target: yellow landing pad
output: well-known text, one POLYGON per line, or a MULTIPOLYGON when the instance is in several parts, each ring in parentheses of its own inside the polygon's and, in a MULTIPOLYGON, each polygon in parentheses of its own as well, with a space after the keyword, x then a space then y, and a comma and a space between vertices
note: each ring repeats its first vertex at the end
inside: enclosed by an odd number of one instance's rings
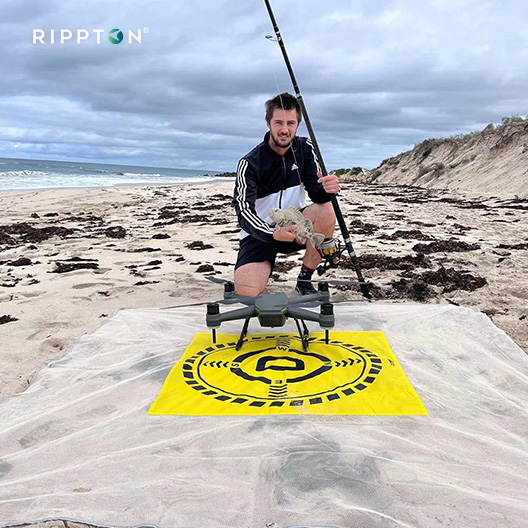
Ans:
POLYGON ((331 332, 329 344, 324 343, 324 332, 310 334, 309 350, 304 353, 299 337, 292 334, 249 335, 241 349, 236 351, 237 335, 219 334, 215 345, 209 333, 197 334, 179 362, 172 368, 159 395, 150 408, 149 415, 255 415, 288 414, 361 415, 427 415, 426 410, 390 348, 383 332, 331 332))

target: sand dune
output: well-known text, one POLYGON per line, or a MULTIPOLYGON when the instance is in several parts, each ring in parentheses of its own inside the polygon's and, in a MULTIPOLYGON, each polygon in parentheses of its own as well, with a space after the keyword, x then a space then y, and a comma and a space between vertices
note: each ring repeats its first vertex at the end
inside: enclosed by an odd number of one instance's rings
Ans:
POLYGON ((447 190, 473 197, 497 197, 505 199, 528 199, 528 120, 506 120, 505 124, 495 127, 491 124, 482 131, 445 139, 427 139, 411 150, 385 160, 375 169, 361 173, 355 178, 365 182, 389 185, 404 185, 447 190))

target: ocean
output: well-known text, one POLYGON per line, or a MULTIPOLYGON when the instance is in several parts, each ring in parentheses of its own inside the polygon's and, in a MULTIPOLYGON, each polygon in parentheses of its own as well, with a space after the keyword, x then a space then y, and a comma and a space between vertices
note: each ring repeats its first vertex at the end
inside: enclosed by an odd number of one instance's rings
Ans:
POLYGON ((215 180, 214 175, 222 171, 212 171, 166 168, 160 168, 136 166, 74 162, 0 158, 0 192, 70 188, 100 188, 118 186, 142 186, 188 182, 205 182, 215 180))

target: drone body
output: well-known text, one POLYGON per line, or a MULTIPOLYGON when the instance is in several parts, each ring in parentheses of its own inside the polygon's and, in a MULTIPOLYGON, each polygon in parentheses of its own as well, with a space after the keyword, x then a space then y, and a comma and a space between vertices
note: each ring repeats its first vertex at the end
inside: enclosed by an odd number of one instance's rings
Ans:
POLYGON ((335 321, 333 306, 330 299, 327 282, 319 282, 319 292, 312 294, 290 298, 284 293, 269 293, 261 294, 256 297, 238 296, 234 293, 234 282, 224 281, 224 302, 230 303, 239 302, 247 306, 220 314, 220 302, 207 303, 206 325, 212 329, 213 344, 216 341, 216 331, 220 326, 222 322, 245 319, 245 322, 236 349, 238 350, 242 347, 247 331, 250 319, 257 318, 261 326, 273 328, 284 326, 289 318, 295 320, 304 350, 308 350, 308 344, 309 332, 304 321, 318 322, 325 331, 326 340, 328 344, 329 329, 334 327, 335 321), (320 313, 318 314, 306 309, 302 306, 320 306, 320 313))
MULTIPOLYGON (((207 305, 206 325, 212 330, 212 341, 216 344, 216 332, 222 322, 238 320, 245 320, 241 334, 236 346, 236 350, 240 350, 247 334, 249 323, 252 318, 257 318, 261 326, 273 328, 285 326, 287 319, 293 319, 296 324, 304 350, 308 350, 310 333, 304 321, 318 322, 321 328, 325 330, 325 342, 329 344, 329 330, 335 326, 334 305, 330 300, 329 285, 358 285, 366 288, 370 283, 358 281, 329 280, 325 281, 310 281, 318 284, 318 292, 289 298, 285 293, 264 293, 254 297, 238 295, 235 291, 235 283, 230 281, 213 276, 204 276, 210 281, 224 285, 224 298, 214 302, 205 302, 182 305, 178 307, 207 305), (247 305, 242 308, 232 310, 228 312, 220 313, 220 304, 234 304, 236 303, 247 305), (320 314, 306 309, 310 307, 320 307, 320 314)), ((254 287, 240 284, 241 286, 254 287)))

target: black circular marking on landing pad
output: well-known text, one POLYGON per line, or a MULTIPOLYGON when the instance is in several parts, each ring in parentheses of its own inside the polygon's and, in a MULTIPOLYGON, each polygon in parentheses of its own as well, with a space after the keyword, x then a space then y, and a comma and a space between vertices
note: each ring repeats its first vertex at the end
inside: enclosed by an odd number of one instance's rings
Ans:
MULTIPOLYGON (((382 368, 382 360, 371 351, 359 346, 338 341, 330 341, 329 346, 343 349, 363 362, 361 373, 353 379, 339 385, 330 387, 325 391, 303 395, 281 396, 276 394, 271 397, 241 393, 235 393, 218 386, 204 378, 204 364, 216 352, 224 352, 235 348, 236 343, 221 344, 199 351, 185 361, 184 365, 190 366, 192 370, 185 369, 182 373, 186 382, 189 386, 205 395, 214 395, 215 399, 230 403, 247 404, 253 407, 280 407, 289 401, 289 406, 317 405, 339 399, 367 389, 375 380, 382 368)), ((264 383, 270 387, 272 382, 267 376, 253 376, 242 369, 241 365, 246 359, 278 349, 274 346, 240 354, 234 359, 229 361, 229 371, 251 383, 264 383)), ((312 352, 305 352, 299 348, 290 351, 302 356, 303 355, 318 359, 322 363, 321 367, 299 377, 284 377, 284 381, 288 383, 294 383, 317 377, 321 374, 332 369, 335 361, 332 357, 312 352)), ((294 336, 276 336, 261 335, 247 338, 248 342, 261 342, 264 346, 266 341, 276 342, 279 337, 290 337, 292 345, 296 344, 301 345, 299 338, 294 336)), ((271 370, 277 375, 283 369, 282 375, 290 374, 299 369, 289 369, 271 368, 273 361, 265 362, 262 371, 271 370)), ((275 359, 294 359, 287 356, 288 352, 281 350, 282 356, 275 359)), ((325 343, 324 339, 310 338, 311 343, 325 343)), ((340 371, 344 371, 347 367, 341 367, 340 371)), ((298 362, 292 361, 297 366, 298 362)))
MULTIPOLYGON (((254 376, 246 372, 240 366, 245 360, 264 353, 271 350, 276 350, 275 346, 260 350, 252 351, 239 355, 232 361, 231 370, 232 373, 248 381, 258 381, 272 386, 273 380, 265 375, 258 376, 254 376)), ((308 380, 315 377, 331 369, 331 359, 320 354, 298 350, 296 353, 300 355, 315 358, 319 360, 323 363, 319 368, 299 376, 290 374, 285 379, 286 383, 295 383, 308 380)), ((286 353, 282 353, 286 355, 274 358, 274 362, 285 359, 291 361, 295 366, 295 368, 283 368, 280 370, 290 370, 294 372, 300 370, 300 362, 304 368, 304 362, 298 358, 288 357, 286 353)), ((269 356, 262 356, 257 362, 257 369, 262 360, 269 356)), ((278 366, 270 365, 264 363, 271 369, 278 370, 278 366)))

